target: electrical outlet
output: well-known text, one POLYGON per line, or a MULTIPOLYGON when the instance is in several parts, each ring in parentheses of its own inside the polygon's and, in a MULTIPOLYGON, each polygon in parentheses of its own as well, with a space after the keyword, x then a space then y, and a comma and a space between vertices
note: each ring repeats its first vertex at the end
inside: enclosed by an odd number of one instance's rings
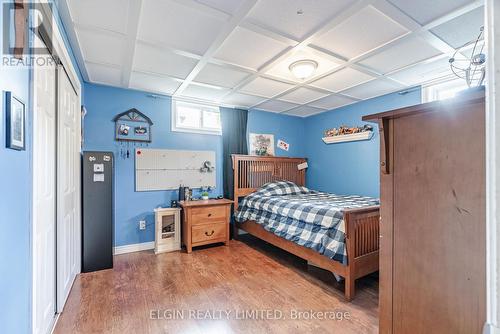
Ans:
POLYGON ((146 222, 145 220, 141 220, 140 222, 139 220, 139 229, 141 230, 145 230, 146 228, 146 222))

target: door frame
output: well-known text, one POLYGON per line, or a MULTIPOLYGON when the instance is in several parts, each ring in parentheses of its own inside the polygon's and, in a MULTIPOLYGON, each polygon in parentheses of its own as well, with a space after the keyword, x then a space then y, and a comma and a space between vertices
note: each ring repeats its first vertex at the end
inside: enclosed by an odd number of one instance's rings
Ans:
POLYGON ((488 44, 487 69, 486 103, 486 222, 487 252, 486 256, 487 276, 486 292, 487 296, 487 319, 484 329, 484 333, 500 333, 500 254, 500 230, 497 226, 500 222, 500 137, 496 134, 500 133, 500 118, 495 114, 500 111, 500 98, 496 97, 496 92, 500 92, 500 80, 497 76, 499 72, 500 62, 500 3, 496 0, 485 0, 485 39, 488 44))
MULTIPOLYGON (((57 66, 56 71, 61 70, 65 71, 77 95, 78 106, 81 106, 82 102, 81 98, 82 86, 65 43, 61 31, 51 7, 48 3, 43 3, 42 8, 45 16, 52 19, 51 50, 54 55, 57 55, 57 61, 63 66, 57 66)), ((55 298, 56 308, 52 325, 53 327, 56 322, 57 314, 62 312, 67 296, 64 297, 64 303, 58 302, 57 292, 61 289, 57 279, 59 275, 57 264, 57 256, 64 256, 67 254, 57 254, 57 246, 59 243, 57 231, 57 208, 56 210, 56 220, 55 224, 56 228, 56 258, 54 259, 56 271, 55 275, 56 281, 56 294, 55 298)), ((34 302, 34 287, 38 277, 35 276, 36 271, 34 265, 37 261, 38 257, 35 251, 34 242, 34 238, 31 239, 32 247, 32 277, 31 316, 32 330, 34 329, 34 325, 36 310, 36 305, 34 302)), ((77 177, 76 184, 78 197, 77 202, 77 218, 78 224, 77 235, 75 239, 81 241, 81 205, 81 179, 77 177)), ((75 275, 81 272, 81 248, 79 244, 75 247, 77 262, 77 271, 75 275)), ((34 101, 36 92, 35 88, 36 84, 32 75, 31 78, 31 89, 32 93, 31 100, 34 101)), ((31 159, 32 181, 35 182, 37 174, 33 165, 33 159, 31 159)), ((56 204, 57 202, 57 179, 60 178, 60 171, 56 168, 56 204)), ((58 130, 57 126, 58 100, 56 95, 56 136, 58 130)), ((33 213, 31 216, 31 233, 34 234, 33 213)), ((33 26, 34 18, 30 14, 30 25, 33 26)), ((35 147, 34 136, 31 143, 33 148, 35 147)), ((81 138, 79 134, 79 143, 81 148, 81 138)), ((78 121, 81 122, 81 118, 78 114, 78 121)), ((33 192, 32 193, 32 203, 34 203, 33 192)), ((56 85, 56 94, 59 89, 56 85)), ((57 145, 56 147, 56 158, 57 156, 57 145)), ((57 81, 57 71, 56 73, 56 83, 57 81)), ((56 138, 56 146, 57 144, 57 136, 56 138)), ((79 129, 81 129, 81 123, 79 129)))

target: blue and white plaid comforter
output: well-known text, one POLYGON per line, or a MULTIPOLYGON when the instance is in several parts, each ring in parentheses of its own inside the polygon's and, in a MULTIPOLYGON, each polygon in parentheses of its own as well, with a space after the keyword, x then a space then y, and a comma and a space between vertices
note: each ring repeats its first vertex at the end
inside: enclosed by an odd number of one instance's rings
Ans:
POLYGON ((344 196, 309 190, 287 181, 278 181, 266 184, 257 191, 244 198, 239 207, 239 211, 235 215, 235 220, 241 223, 247 220, 252 220, 261 225, 267 230, 283 238, 294 242, 300 245, 314 250, 334 260, 347 264, 347 254, 345 244, 345 227, 343 217, 343 209, 356 208, 379 205, 379 199, 352 195, 344 196))

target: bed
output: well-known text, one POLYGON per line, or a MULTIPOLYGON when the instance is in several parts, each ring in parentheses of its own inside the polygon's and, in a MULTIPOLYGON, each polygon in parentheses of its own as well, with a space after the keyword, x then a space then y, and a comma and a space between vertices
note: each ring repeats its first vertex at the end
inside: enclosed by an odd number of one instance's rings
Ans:
POLYGON ((265 157, 241 155, 233 155, 234 183, 234 203, 241 203, 235 213, 234 238, 237 238, 239 228, 244 231, 304 259, 345 279, 345 298, 351 301, 355 293, 355 280, 378 270, 379 246, 379 207, 377 199, 359 196, 342 196, 313 191, 305 188, 305 169, 299 170, 298 165, 307 161, 302 158, 265 157))

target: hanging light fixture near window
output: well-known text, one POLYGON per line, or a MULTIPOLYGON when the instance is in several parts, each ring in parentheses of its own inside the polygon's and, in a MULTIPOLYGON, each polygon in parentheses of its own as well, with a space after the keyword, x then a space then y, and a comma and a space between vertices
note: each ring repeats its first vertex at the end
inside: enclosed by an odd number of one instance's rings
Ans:
POLYGON ((318 64, 316 61, 312 60, 304 59, 306 60, 302 60, 296 61, 291 64, 290 63, 289 69, 293 75, 297 78, 301 80, 311 77, 316 70, 318 66, 318 64))

